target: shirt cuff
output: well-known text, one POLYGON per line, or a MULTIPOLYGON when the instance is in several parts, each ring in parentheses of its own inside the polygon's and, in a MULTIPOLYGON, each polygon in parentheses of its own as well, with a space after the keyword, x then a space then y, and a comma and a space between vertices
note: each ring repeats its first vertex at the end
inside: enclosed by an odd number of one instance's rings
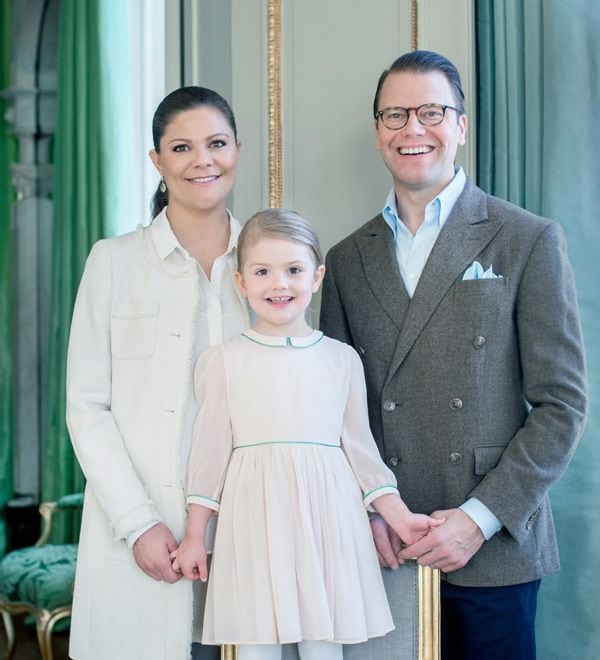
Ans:
POLYGON ((459 507, 463 511, 476 523, 482 532, 485 540, 488 540, 501 529, 502 524, 495 514, 484 504, 479 499, 472 497, 459 507))
POLYGON ((127 547, 131 549, 136 541, 147 531, 160 522, 161 521, 157 520, 152 522, 137 530, 131 533, 127 536, 126 541, 127 547))

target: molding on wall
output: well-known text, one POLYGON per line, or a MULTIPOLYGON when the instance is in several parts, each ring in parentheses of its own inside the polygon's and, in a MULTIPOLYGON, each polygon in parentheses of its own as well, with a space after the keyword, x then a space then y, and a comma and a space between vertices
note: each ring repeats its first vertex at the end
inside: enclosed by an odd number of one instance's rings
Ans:
POLYGON ((418 40, 418 0, 411 0, 411 47, 413 51, 419 49, 418 40))
POLYGON ((269 163, 269 207, 281 207, 283 203, 283 162, 282 158, 283 146, 282 101, 281 56, 282 23, 281 18, 281 0, 268 0, 267 68, 268 82, 268 135, 269 163))

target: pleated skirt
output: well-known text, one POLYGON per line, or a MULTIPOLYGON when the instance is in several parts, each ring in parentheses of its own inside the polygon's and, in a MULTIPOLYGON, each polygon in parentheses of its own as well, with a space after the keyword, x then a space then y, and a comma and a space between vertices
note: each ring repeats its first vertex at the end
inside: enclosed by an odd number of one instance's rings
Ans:
POLYGON ((341 448, 314 444, 266 443, 258 446, 236 448, 232 455, 222 496, 209 581, 203 629, 203 642, 210 644, 254 644, 289 643, 305 640, 326 640, 341 643, 356 643, 390 632, 394 627, 383 584, 361 491, 341 448))

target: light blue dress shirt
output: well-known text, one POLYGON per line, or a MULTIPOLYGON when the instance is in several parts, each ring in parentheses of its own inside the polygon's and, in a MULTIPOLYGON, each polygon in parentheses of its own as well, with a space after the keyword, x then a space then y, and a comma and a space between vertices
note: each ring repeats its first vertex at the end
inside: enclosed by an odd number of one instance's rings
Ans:
MULTIPOLYGON (((442 192, 426 205, 423 222, 414 235, 407 228, 398 213, 394 188, 390 191, 382 212, 383 218, 393 231, 396 256, 401 274, 408 296, 412 299, 424 267, 441 230, 463 190, 466 182, 466 176, 462 168, 458 168, 454 178, 442 192)), ((502 528, 500 520, 478 498, 471 498, 459 507, 472 518, 481 530, 486 541, 502 528)))
POLYGON ((399 217, 394 188, 390 191, 382 214, 386 222, 392 230, 394 236, 396 255, 402 278, 409 297, 412 298, 423 269, 440 232, 464 188, 466 177, 462 168, 458 168, 454 178, 444 190, 426 206, 424 220, 414 236, 399 217))

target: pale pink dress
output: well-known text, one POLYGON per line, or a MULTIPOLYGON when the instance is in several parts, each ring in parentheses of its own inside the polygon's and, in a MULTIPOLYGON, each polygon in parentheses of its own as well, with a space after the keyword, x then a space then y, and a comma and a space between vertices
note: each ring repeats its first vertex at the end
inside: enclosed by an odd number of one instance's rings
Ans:
POLYGON ((367 507, 378 495, 397 492, 394 474, 383 464, 369 427, 362 363, 353 349, 316 331, 307 337, 271 337, 250 330, 228 343, 205 351, 197 364, 195 382, 199 411, 194 428, 193 446, 189 466, 188 502, 201 504, 219 512, 203 628, 203 642, 214 644, 290 643, 305 639, 355 643, 386 634, 394 628, 368 522, 367 507))

